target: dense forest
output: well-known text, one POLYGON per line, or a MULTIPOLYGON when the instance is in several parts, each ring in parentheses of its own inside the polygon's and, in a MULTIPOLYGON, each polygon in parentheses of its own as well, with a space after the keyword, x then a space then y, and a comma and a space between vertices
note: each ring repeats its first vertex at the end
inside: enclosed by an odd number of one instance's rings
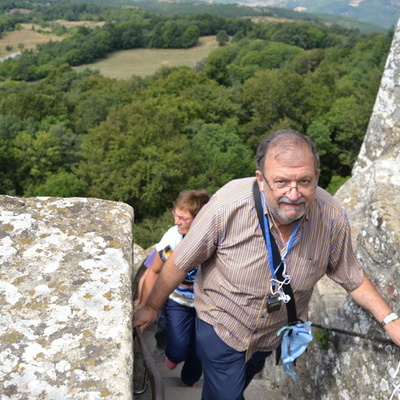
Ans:
POLYGON ((25 15, 7 13, 4 4, 9 2, 0 1, 0 24, 2 32, 14 29, 22 22, 37 23, 60 30, 60 26, 50 21, 67 17, 71 20, 107 20, 103 26, 94 28, 80 27, 68 33, 64 40, 40 45, 35 51, 24 50, 21 56, 0 63, 0 193, 15 196, 73 196, 94 197, 126 202, 135 208, 135 241, 143 247, 152 245, 171 222, 168 212, 180 190, 204 188, 211 193, 231 179, 253 175, 255 149, 261 137, 277 128, 292 127, 309 135, 317 144, 321 155, 322 171, 320 185, 333 193, 350 175, 366 131, 393 34, 361 34, 355 30, 304 22, 282 23, 256 23, 248 19, 203 14, 163 16, 138 9, 102 7, 89 4, 57 4, 25 15), (72 67, 102 57, 115 50, 138 48, 183 48, 195 45, 199 36, 217 35, 221 46, 194 67, 162 68, 155 75, 145 78, 133 76, 130 80, 114 80, 89 71, 77 72, 72 67))

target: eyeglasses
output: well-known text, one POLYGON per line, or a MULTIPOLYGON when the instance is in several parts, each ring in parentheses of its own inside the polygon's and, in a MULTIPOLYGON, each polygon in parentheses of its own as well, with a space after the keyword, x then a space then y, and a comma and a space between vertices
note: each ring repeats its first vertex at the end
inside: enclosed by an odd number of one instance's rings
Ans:
POLYGON ((293 181, 289 180, 280 179, 276 181, 275 181, 273 186, 271 186, 263 174, 262 175, 268 186, 271 191, 275 190, 273 189, 281 190, 285 189, 290 191, 294 188, 298 191, 311 191, 316 188, 317 184, 314 181, 314 179, 306 178, 296 181, 294 186, 292 184, 293 181))
POLYGON ((185 222, 189 222, 189 221, 194 219, 194 217, 188 218, 190 217, 186 217, 180 216, 177 214, 176 214, 175 210, 171 210, 171 214, 180 221, 185 222))

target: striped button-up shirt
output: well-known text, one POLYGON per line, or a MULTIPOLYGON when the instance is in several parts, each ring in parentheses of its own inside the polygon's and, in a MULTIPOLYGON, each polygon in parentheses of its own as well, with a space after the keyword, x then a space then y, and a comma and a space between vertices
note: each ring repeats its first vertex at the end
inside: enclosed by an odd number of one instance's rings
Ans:
MULTIPOLYGON (((201 265, 195 282, 195 305, 199 318, 212 325, 220 338, 229 346, 239 351, 247 351, 248 358, 254 351, 272 351, 278 346, 280 339, 276 334, 277 330, 288 323, 286 305, 282 305, 279 311, 268 313, 266 307, 266 297, 269 293, 271 275, 266 244, 258 221, 252 189, 255 178, 245 178, 232 181, 220 189, 201 210, 193 223, 189 232, 175 251, 176 265, 184 271, 190 270, 192 265, 201 265)), ((338 202, 322 188, 317 188, 313 203, 301 221, 291 249, 286 258, 287 273, 290 275, 298 316, 304 312, 310 300, 315 284, 325 273, 350 292, 362 284, 364 274, 352 250, 349 222, 344 210, 338 202)), ((279 238, 276 228, 269 217, 270 228, 282 254, 286 246, 279 238)))

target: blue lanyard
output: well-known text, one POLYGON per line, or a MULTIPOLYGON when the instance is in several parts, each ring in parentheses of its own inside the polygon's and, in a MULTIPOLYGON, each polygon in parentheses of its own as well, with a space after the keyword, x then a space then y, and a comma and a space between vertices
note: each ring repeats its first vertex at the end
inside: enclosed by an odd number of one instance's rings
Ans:
MULTIPOLYGON (((265 231, 265 239, 266 245, 268 252, 269 265, 271 272, 272 277, 276 279, 276 271, 280 268, 281 262, 274 270, 274 263, 272 247, 271 242, 271 235, 266 233, 268 228, 268 233, 270 233, 270 228, 268 218, 265 212, 266 205, 264 196, 262 196, 263 205, 264 209, 264 224, 266 228, 265 231)), ((299 226, 299 221, 297 221, 295 228, 291 235, 288 243, 286 247, 286 251, 284 252, 283 256, 281 255, 282 262, 284 261, 291 250, 293 246, 294 240, 298 230, 299 226)))

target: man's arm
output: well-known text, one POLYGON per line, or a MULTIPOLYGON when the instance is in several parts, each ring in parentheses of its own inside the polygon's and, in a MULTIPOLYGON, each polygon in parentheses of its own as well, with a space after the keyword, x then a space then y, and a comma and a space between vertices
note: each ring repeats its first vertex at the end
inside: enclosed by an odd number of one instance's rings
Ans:
POLYGON ((175 256, 173 253, 164 264, 158 277, 155 282, 152 290, 147 300, 146 305, 135 313, 133 323, 133 327, 139 326, 142 332, 155 321, 160 310, 170 294, 184 279, 186 275, 186 272, 179 269, 175 263, 175 256))
MULTIPOLYGON (((349 293, 354 300, 362 307, 373 315, 380 324, 386 316, 393 312, 390 307, 379 293, 368 277, 364 276, 363 283, 356 289, 350 292, 349 293)), ((386 332, 396 345, 400 346, 400 318, 387 324, 385 327, 386 332)))

